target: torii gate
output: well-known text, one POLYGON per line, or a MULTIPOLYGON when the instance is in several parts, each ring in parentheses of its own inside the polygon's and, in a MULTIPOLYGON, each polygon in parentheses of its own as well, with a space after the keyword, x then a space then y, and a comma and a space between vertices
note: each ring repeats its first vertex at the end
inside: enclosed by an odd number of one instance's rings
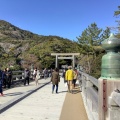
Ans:
POLYGON ((56 56, 56 60, 55 67, 58 67, 58 59, 72 59, 73 63, 73 67, 75 67, 75 56, 80 55, 80 53, 51 53, 52 56, 56 56), (72 56, 70 57, 58 57, 60 56, 72 56))

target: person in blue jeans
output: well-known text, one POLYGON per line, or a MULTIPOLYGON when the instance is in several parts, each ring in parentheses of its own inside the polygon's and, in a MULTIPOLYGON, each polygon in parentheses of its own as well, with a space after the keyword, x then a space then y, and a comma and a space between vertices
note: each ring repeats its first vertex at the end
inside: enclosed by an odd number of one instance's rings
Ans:
POLYGON ((54 93, 54 89, 56 85, 56 93, 58 93, 58 85, 60 81, 59 71, 56 67, 53 73, 52 71, 51 79, 52 85, 53 83, 52 88, 52 93, 54 93))
POLYGON ((3 96, 3 89, 2 88, 4 75, 2 71, 0 69, 0 95, 3 96))

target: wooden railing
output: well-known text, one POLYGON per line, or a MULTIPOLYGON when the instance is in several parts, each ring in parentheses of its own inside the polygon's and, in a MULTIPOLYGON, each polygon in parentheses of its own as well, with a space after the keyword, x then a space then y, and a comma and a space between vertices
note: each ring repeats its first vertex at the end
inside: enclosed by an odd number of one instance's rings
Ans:
POLYGON ((13 81, 18 80, 22 80, 24 76, 24 71, 12 71, 13 75, 12 74, 12 79, 13 81))
MULTIPOLYGON (((13 82, 18 81, 20 81, 24 79, 24 71, 12 71, 13 75, 12 76, 12 80, 13 82)), ((33 76, 33 71, 30 71, 30 77, 32 80, 33 76)), ((43 73, 40 72, 40 78, 44 77, 43 76, 43 73)))
POLYGON ((91 76, 83 72, 78 71, 80 72, 79 73, 81 77, 80 76, 80 80, 82 83, 81 87, 82 93, 81 91, 82 95, 83 98, 84 102, 84 104, 86 109, 87 115, 88 113, 88 118, 91 120, 98 120, 95 118, 98 118, 98 80, 91 76))
MULTIPOLYGON (((118 89, 117 91, 115 86, 115 88, 111 93, 110 95, 104 97, 106 97, 106 103, 107 108, 108 109, 104 110, 103 106, 99 106, 102 104, 102 105, 105 104, 104 102, 103 104, 103 97, 102 99, 100 94, 101 94, 103 89, 100 89, 99 87, 101 83, 98 82, 99 80, 83 72, 79 71, 80 78, 79 76, 80 86, 82 87, 80 87, 84 103, 89 120, 120 120, 120 92, 118 89), (105 114, 104 113, 104 112, 108 114, 107 115, 105 114)), ((119 84, 117 87, 118 88, 120 88, 119 84)))

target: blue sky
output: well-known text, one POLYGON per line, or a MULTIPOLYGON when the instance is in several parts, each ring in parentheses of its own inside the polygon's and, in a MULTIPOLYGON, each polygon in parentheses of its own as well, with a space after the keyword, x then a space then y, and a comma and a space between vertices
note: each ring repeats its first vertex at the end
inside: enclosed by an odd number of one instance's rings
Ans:
POLYGON ((119 18, 114 17, 114 11, 118 9, 117 7, 120 5, 120 0, 0 0, 0 19, 9 22, 14 25, 22 29, 27 30, 40 35, 53 35, 58 36, 72 40, 77 40, 76 37, 80 36, 83 30, 85 30, 91 23, 96 22, 99 28, 103 28, 104 29, 109 26, 115 26, 118 24, 114 21, 118 19, 119 18))

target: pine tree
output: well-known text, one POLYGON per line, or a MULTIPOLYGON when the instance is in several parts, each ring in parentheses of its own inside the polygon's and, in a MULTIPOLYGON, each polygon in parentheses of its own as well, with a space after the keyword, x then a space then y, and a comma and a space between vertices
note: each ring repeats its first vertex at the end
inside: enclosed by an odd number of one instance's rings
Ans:
POLYGON ((96 23, 92 23, 89 27, 88 25, 88 28, 83 31, 81 36, 80 36, 77 38, 79 43, 81 44, 93 46, 94 45, 99 45, 100 43, 100 34, 102 30, 103 29, 98 28, 97 24, 96 23))

